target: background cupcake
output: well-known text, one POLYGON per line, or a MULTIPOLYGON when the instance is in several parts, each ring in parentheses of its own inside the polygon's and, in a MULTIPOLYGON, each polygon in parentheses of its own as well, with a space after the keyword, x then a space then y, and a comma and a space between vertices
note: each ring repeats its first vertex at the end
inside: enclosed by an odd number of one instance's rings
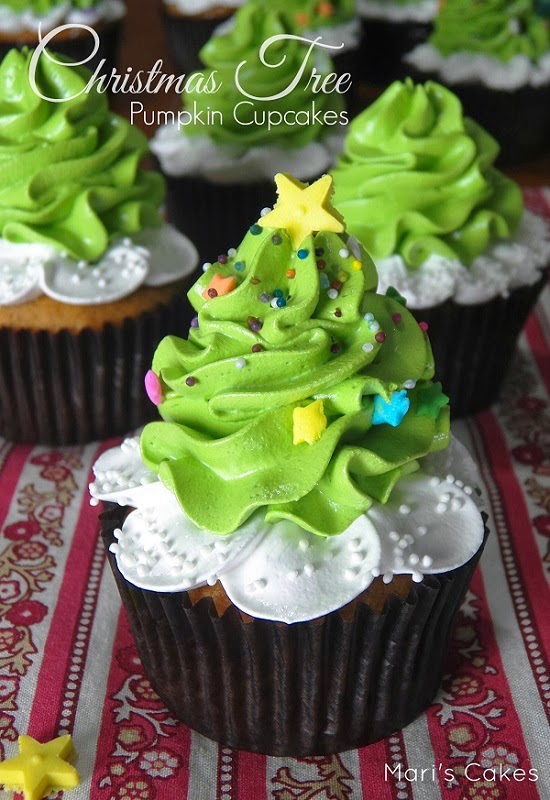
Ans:
POLYGON ((437 12, 438 0, 358 0, 358 12, 362 18, 363 40, 358 63, 358 74, 364 81, 385 86, 396 78, 404 77, 406 70, 402 57, 419 44, 426 40, 433 28, 433 19, 437 12))
POLYGON ((420 321, 430 324, 437 374, 450 398, 452 415, 462 415, 484 409, 496 399, 523 324, 544 285, 550 252, 547 223, 524 209, 520 188, 492 166, 499 150, 496 141, 471 119, 463 117, 460 102, 450 91, 435 83, 416 85, 410 80, 395 83, 351 124, 343 152, 334 171, 335 205, 346 218, 350 232, 358 238, 375 260, 382 288, 394 286, 420 321))
POLYGON ((100 73, 109 74, 116 63, 122 20, 127 10, 123 0, 72 0, 68 1, 52 0, 33 0, 26 2, 19 0, 1 0, 0 5, 0 58, 4 57, 13 47, 35 47, 39 40, 39 30, 43 39, 50 31, 60 26, 70 25, 74 26, 59 33, 51 41, 50 48, 77 61, 86 59, 92 54, 95 44, 92 36, 80 26, 85 25, 94 29, 100 38, 99 48, 95 56, 86 65, 94 71, 103 59, 107 60, 100 73))
POLYGON ((540 156, 550 149, 550 29, 548 21, 536 13, 532 0, 491 0, 481 3, 470 0, 446 0, 435 21, 435 29, 428 42, 414 49, 406 58, 417 80, 435 79, 451 88, 461 100, 466 113, 474 118, 496 138, 501 147, 500 162, 510 164, 529 160, 540 156))
POLYGON ((331 179, 327 176, 307 187, 288 176, 278 175, 279 200, 273 211, 251 227, 234 257, 211 266, 189 292, 198 317, 187 340, 169 337, 158 347, 147 382, 164 421, 149 424, 137 439, 103 456, 96 465, 92 496, 137 508, 122 522, 128 510, 118 509, 102 520, 115 575, 144 665, 159 695, 177 716, 198 731, 231 746, 270 754, 317 755, 366 744, 408 723, 432 698, 438 686, 450 627, 482 547, 484 524, 473 498, 471 463, 460 446, 443 455, 450 436, 447 399, 434 381, 429 338, 400 302, 376 293, 376 273, 369 257, 346 234, 342 219, 330 204, 331 179))
POLYGON ((170 53, 176 64, 183 74, 202 68, 199 56, 200 50, 213 34, 217 27, 232 17, 238 7, 242 5, 245 0, 163 0, 163 15, 165 35, 170 53))
POLYGON ((280 64, 275 69, 260 62, 259 47, 271 36, 289 32, 278 12, 267 12, 257 4, 251 3, 240 10, 229 33, 213 37, 200 53, 208 69, 203 71, 205 85, 215 77, 217 90, 211 93, 191 88, 184 95, 185 108, 194 118, 180 127, 176 124, 164 126, 156 132, 151 146, 168 181, 167 203, 171 219, 196 242, 202 257, 211 260, 239 241, 250 220, 258 217, 262 208, 272 205, 275 199, 272 175, 279 170, 293 171, 301 179, 316 178, 327 169, 341 144, 342 123, 347 120, 342 97, 339 93, 315 93, 309 79, 313 66, 322 77, 333 71, 332 61, 323 53, 315 51, 310 54, 306 68, 299 73, 309 48, 297 40, 275 42, 265 54, 270 64, 280 64), (288 88, 300 73, 299 82, 291 92, 288 88), (235 80, 237 66, 245 62, 237 72, 238 87, 235 80))
POLYGON ((3 256, 0 271, 0 434, 8 439, 57 443, 81 442, 125 432, 145 421, 149 411, 142 383, 143 369, 150 359, 156 340, 186 324, 186 306, 181 287, 196 264, 197 254, 192 244, 171 226, 163 225, 159 210, 164 191, 162 178, 156 173, 143 171, 138 164, 147 150, 146 138, 124 119, 109 112, 104 93, 83 91, 91 74, 86 70, 40 58, 35 79, 43 100, 29 85, 29 64, 32 54, 12 50, 0 66, 1 119, 0 124, 0 168, 3 177, 0 195, 0 244, 3 256))

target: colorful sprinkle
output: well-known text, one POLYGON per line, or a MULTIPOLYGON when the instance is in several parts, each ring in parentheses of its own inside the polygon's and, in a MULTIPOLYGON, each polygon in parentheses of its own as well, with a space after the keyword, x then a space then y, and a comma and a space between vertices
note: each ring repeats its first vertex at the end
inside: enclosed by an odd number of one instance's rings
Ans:
POLYGON ((355 271, 361 271, 362 267, 362 263, 358 259, 354 259, 352 263, 352 269, 355 271))
POLYGON ((312 444, 319 440, 323 432, 327 426, 327 419, 324 413, 323 400, 317 400, 303 408, 299 407, 295 408, 293 412, 293 445, 304 443, 312 444))
POLYGON ((186 382, 185 380, 187 386, 192 387, 196 385, 197 381, 196 377, 190 376, 186 378, 186 382))
POLYGON ((273 291, 273 295, 276 299, 277 298, 283 297, 283 293, 282 289, 278 288, 277 288, 273 291))
POLYGON ((374 402, 374 411, 372 421, 372 425, 388 424, 394 427, 398 427, 407 413, 410 407, 410 401, 405 390, 393 392, 388 403, 380 394, 376 396, 374 402))
POLYGON ((162 387, 158 376, 150 369, 145 376, 145 387, 148 398, 154 405, 159 406, 162 402, 163 398, 162 391, 162 387))
POLYGON ((278 308, 282 308, 286 306, 287 302, 284 297, 277 297, 276 300, 276 304, 278 308))
POLYGON ((320 270, 324 270, 326 266, 326 262, 325 261, 321 259, 316 262, 317 264, 317 269, 320 270))
POLYGON ((383 332, 377 332, 375 336, 375 340, 379 343, 384 343, 386 340, 386 334, 383 332))
POLYGON ((394 313, 393 315, 392 313, 392 320, 395 324, 399 324, 402 320, 402 315, 398 313, 394 313))
POLYGON ((207 291, 207 293, 208 297, 213 298, 217 297, 218 295, 218 293, 216 289, 214 288, 209 288, 207 291))
POLYGON ((423 321, 419 323, 419 325, 420 329, 425 333, 427 332, 429 327, 428 325, 429 324, 424 321, 423 321))
POLYGON ((335 317, 339 318, 342 317, 342 311, 340 308, 336 308, 334 312, 335 317))
POLYGON ((349 277, 348 273, 344 272, 345 271, 340 271, 337 275, 337 279, 343 284, 347 281, 349 277))
POLYGON ((250 233, 254 235, 258 235, 262 233, 262 227, 257 224, 253 224, 249 229, 250 233))
POLYGON ((263 303, 269 303, 271 300, 271 296, 270 294, 266 292, 262 292, 259 296, 259 300, 263 303))
POLYGON ((236 278, 233 276, 225 277, 218 273, 216 273, 211 280, 207 288, 202 293, 202 297, 206 300, 220 296, 226 295, 233 291, 237 285, 236 278))
POLYGON ((223 264, 221 265, 227 264, 228 260, 228 259, 227 255, 219 255, 218 258, 218 263, 223 264))
POLYGON ((236 271, 240 272, 244 271, 245 265, 243 261, 237 261, 236 263, 235 261, 234 267, 236 271))
POLYGON ((331 346, 331 351, 333 354, 337 354, 341 351, 342 347, 341 344, 337 343, 333 343, 331 346))
POLYGON ((331 288, 335 289, 339 292, 341 290, 343 283, 337 280, 333 280, 330 284, 331 288))
POLYGON ((190 327, 195 329, 199 328, 199 321, 197 316, 196 316, 192 318, 190 322, 190 327))
POLYGON ((252 346, 252 352, 257 353, 262 351, 263 349, 261 344, 257 343, 252 346))
POLYGON ((254 317, 249 316, 247 320, 247 324, 251 331, 256 332, 260 331, 263 327, 263 323, 258 319, 254 317))
POLYGON ((235 367, 239 370, 243 369, 246 365, 246 360, 243 358, 237 358, 235 362, 235 367))
POLYGON ((330 286, 330 282, 328 277, 326 274, 322 273, 320 276, 320 285, 322 289, 326 289, 330 286))
POLYGON ((281 245, 283 240, 281 236, 277 234, 276 234, 274 235, 273 236, 271 242, 276 246, 281 245))
POLYGON ((286 277, 290 279, 294 279, 296 274, 295 270, 294 269, 290 269, 286 271, 286 277))
POLYGON ((309 255, 309 251, 306 249, 299 249, 297 253, 297 257, 302 260, 306 259, 309 255))
POLYGON ((319 247, 315 249, 315 254, 317 257, 321 257, 324 253, 324 249, 325 248, 319 247))
POLYGON ((253 285, 257 285, 261 283, 260 279, 255 277, 254 277, 250 279, 250 283, 253 285))

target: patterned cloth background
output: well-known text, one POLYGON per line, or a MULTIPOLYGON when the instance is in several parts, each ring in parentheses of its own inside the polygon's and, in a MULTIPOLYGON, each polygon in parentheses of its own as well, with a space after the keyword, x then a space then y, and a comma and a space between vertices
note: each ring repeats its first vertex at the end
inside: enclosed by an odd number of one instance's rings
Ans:
MULTIPOLYGON (((87 488, 92 463, 112 442, 65 449, 0 444, 0 757, 16 755, 18 734, 27 733, 42 741, 70 731, 73 735, 82 785, 66 795, 73 800, 401 800, 550 800, 550 292, 546 289, 523 335, 501 402, 490 411, 452 426, 480 464, 491 509, 491 537, 459 616, 444 684, 432 707, 407 729, 369 747, 332 756, 300 759, 263 757, 222 747, 196 734, 174 720, 155 695, 143 673, 97 533, 97 510, 89 506, 87 488)), ((529 206, 550 219, 550 193, 532 189, 525 192, 529 206)))

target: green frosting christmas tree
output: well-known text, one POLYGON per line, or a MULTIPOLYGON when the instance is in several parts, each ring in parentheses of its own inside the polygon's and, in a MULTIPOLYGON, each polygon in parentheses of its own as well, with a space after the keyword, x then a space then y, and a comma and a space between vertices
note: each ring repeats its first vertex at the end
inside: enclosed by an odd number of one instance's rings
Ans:
POLYGON ((399 478, 417 469, 417 459, 446 446, 449 434, 449 410, 439 384, 433 384, 433 359, 425 326, 416 322, 398 295, 384 296, 376 293, 377 275, 371 258, 345 231, 344 221, 331 204, 332 178, 326 175, 309 187, 286 175, 277 175, 279 198, 275 208, 250 227, 241 245, 209 266, 188 294, 197 313, 187 340, 169 336, 160 343, 146 381, 150 396, 158 405, 163 421, 146 425, 141 438, 142 458, 176 496, 186 514, 201 528, 224 534, 237 529, 253 512, 263 513, 270 522, 287 517, 313 533, 328 535, 341 533, 376 500, 386 502, 399 478))

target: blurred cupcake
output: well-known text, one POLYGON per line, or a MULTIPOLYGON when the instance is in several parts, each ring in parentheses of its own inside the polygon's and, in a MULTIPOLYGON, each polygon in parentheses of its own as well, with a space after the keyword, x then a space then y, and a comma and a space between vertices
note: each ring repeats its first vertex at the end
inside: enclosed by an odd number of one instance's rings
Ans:
POLYGON ((150 416, 142 381, 143 368, 149 363, 156 342, 166 334, 182 330, 189 318, 183 292, 186 280, 197 263, 197 253, 190 241, 170 226, 163 224, 158 210, 165 190, 160 175, 140 169, 138 164, 147 150, 146 138, 123 118, 109 112, 104 93, 83 90, 91 74, 85 69, 40 58, 35 81, 43 100, 29 85, 29 62, 33 54, 12 50, 0 65, 0 169, 3 187, 0 192, 0 222, 2 261, 0 268, 0 435, 11 440, 60 444, 103 438, 126 432, 144 422, 150 416))
POLYGON ((475 119, 497 139, 501 147, 500 164, 520 163, 539 157, 550 150, 550 26, 548 21, 535 12, 532 0, 488 0, 482 3, 471 0, 446 0, 435 21, 435 29, 428 42, 414 49, 405 59, 415 80, 434 79, 449 87, 460 99, 466 113, 475 119))
POLYGON ((395 79, 404 77, 408 70, 403 62, 403 56, 419 44, 427 39, 433 27, 433 20, 437 12, 438 0, 358 0, 358 12, 362 19, 363 31, 363 39, 357 67, 359 77, 367 82, 385 86, 395 79))
POLYGON ((35 47, 39 41, 56 28, 63 26, 69 26, 53 37, 49 44, 50 48, 76 61, 84 61, 93 53, 95 43, 93 37, 83 26, 92 27, 99 37, 99 48, 87 65, 94 72, 104 58, 106 63, 101 67, 101 74, 109 74, 116 63, 122 20, 126 13, 126 8, 123 0, 33 0, 26 2, 19 0, 0 0, 0 60, 13 48, 35 47))
POLYGON ((371 259, 345 232, 345 223, 330 203, 331 181, 328 175, 308 187, 287 175, 276 176, 280 197, 273 211, 251 226, 235 256, 212 265, 188 293, 198 315, 186 340, 170 336, 159 345, 147 381, 163 420, 146 426, 142 435, 103 455, 94 467, 93 499, 115 503, 102 518, 102 530, 143 665, 156 691, 175 715, 200 733, 233 747, 276 755, 322 755, 368 744, 410 723, 433 699, 439 684, 452 623, 484 544, 484 523, 475 499, 479 476, 464 449, 450 438, 447 399, 434 381, 430 340, 402 303, 376 292, 377 276, 371 259))
POLYGON ((435 83, 416 85, 410 79, 392 84, 374 104, 352 122, 343 151, 334 170, 335 205, 346 218, 350 232, 359 239, 375 260, 382 290, 392 286, 404 297, 416 317, 430 327, 438 377, 450 399, 454 417, 476 412, 492 404, 497 398, 521 329, 546 281, 546 268, 550 259, 549 231, 546 222, 524 209, 520 188, 492 166, 499 150, 496 141, 471 119, 463 117, 460 102, 449 90, 435 83))
POLYGON ((218 26, 229 20, 245 0, 163 0, 163 15, 165 34, 170 54, 179 69, 184 74, 200 69, 202 65, 199 56, 200 50, 212 36, 218 26))
POLYGON ((305 70, 301 69, 310 47, 294 39, 274 42, 265 53, 269 66, 261 61, 259 50, 264 41, 275 35, 289 32, 278 12, 269 12, 257 3, 250 3, 237 12, 234 25, 229 33, 213 37, 200 53, 208 69, 202 71, 202 91, 197 80, 184 96, 187 118, 181 124, 164 125, 154 136, 151 146, 168 181, 167 205, 173 222, 192 236, 203 258, 211 260, 239 241, 250 220, 258 217, 262 208, 272 205, 275 199, 272 177, 277 170, 291 171, 301 179, 307 180, 320 176, 328 167, 342 143, 342 125, 347 119, 342 96, 336 92, 316 94, 309 78, 314 66, 322 78, 333 71, 332 61, 323 52, 311 51, 305 70), (209 84, 216 87, 214 91, 203 91, 209 84), (291 87, 299 75, 299 83, 291 87))

